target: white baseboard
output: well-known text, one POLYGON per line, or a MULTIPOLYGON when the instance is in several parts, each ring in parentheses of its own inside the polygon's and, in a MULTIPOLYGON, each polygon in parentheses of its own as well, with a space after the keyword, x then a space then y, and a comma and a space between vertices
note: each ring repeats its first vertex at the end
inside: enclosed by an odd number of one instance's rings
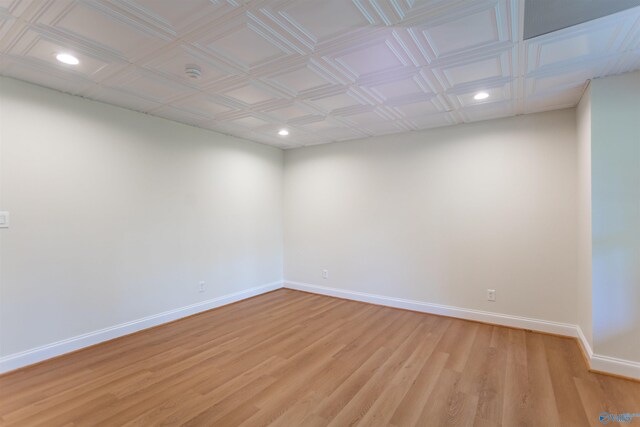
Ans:
POLYGON ((332 288, 291 281, 278 281, 231 294, 106 328, 0 358, 0 373, 4 373, 54 357, 155 326, 278 289, 282 287, 319 294, 392 307, 489 323, 512 327, 562 335, 576 337, 586 353, 592 370, 631 378, 640 379, 640 363, 602 355, 594 354, 580 327, 575 325, 457 307, 332 288))
POLYGON ((586 356, 589 360, 589 362, 594 355, 594 354, 590 344, 589 343, 580 326, 576 324, 577 333, 577 337, 580 345, 581 345, 584 352, 586 356))
POLYGON ((96 344, 175 320, 235 302, 254 296, 281 288, 283 282, 277 281, 197 303, 106 328, 77 336, 0 358, 0 373, 4 373, 54 357, 96 344))
POLYGON ((581 326, 577 326, 578 336, 578 340, 588 359, 591 370, 606 373, 612 374, 635 379, 640 380, 640 362, 631 361, 603 355, 595 354, 592 348, 580 327, 581 326))
POLYGON ((517 316, 457 307, 411 300, 332 288, 284 280, 284 287, 304 291, 364 302, 415 311, 464 319, 518 328, 573 337, 577 337, 576 325, 517 316))
POLYGON ((285 280, 283 286, 286 288, 363 302, 403 309, 476 321, 541 332, 561 335, 576 338, 583 347, 589 360, 591 370, 637 379, 640 379, 640 363, 602 355, 594 354, 584 335, 578 325, 569 324, 497 313, 404 299, 327 287, 292 281, 285 280))

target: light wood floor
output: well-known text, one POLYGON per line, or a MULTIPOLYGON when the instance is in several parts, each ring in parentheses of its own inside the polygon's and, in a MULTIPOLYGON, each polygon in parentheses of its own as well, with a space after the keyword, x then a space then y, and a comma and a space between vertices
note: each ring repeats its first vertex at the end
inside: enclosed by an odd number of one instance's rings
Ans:
POLYGON ((427 315, 287 290, 280 290, 97 346, 0 377, 0 424, 28 426, 158 425, 249 426, 269 425, 286 426, 410 425, 507 426, 599 426, 598 413, 640 412, 640 383, 588 373, 575 340, 441 317, 427 315))

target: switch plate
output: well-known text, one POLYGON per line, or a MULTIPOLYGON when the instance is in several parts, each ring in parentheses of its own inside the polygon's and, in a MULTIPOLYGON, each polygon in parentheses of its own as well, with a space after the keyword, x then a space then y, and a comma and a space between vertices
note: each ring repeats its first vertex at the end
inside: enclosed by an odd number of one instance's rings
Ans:
POLYGON ((9 212, 7 211, 0 211, 0 228, 9 228, 9 212))

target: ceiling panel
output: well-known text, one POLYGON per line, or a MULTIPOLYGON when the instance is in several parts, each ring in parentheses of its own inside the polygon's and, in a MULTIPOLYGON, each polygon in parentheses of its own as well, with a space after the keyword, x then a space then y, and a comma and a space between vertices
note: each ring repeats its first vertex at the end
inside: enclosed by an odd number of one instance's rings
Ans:
POLYGON ((353 91, 348 91, 348 92, 322 97, 312 99, 309 103, 325 113, 335 112, 335 111, 351 107, 360 106, 364 104, 353 91))
POLYGON ((184 81, 186 67, 195 66, 201 71, 201 76, 198 80, 192 79, 187 83, 197 87, 203 87, 211 83, 232 75, 234 70, 228 67, 223 63, 218 61, 192 46, 180 43, 168 48, 162 52, 140 63, 142 67, 165 75, 173 80, 184 81))
POLYGON ((475 106, 480 107, 491 107, 487 104, 512 100, 514 90, 513 88, 514 82, 510 80, 509 82, 492 86, 486 86, 482 87, 483 92, 489 94, 489 98, 482 100, 475 100, 474 97, 477 91, 459 91, 458 93, 450 92, 447 98, 457 107, 471 107, 475 106))
POLYGON ((200 0, 178 1, 154 0, 110 0, 111 8, 125 14, 129 14, 147 22, 151 25, 161 29, 175 36, 184 35, 193 25, 215 19, 215 14, 222 14, 233 9, 233 5, 224 0, 200 0))
POLYGON ((398 45, 388 39, 369 45, 362 45, 355 47, 351 47, 347 50, 338 53, 334 55, 326 55, 325 58, 333 58, 344 70, 355 78, 365 77, 371 74, 403 68, 407 62, 402 56, 401 49, 398 45))
POLYGON ((391 102, 395 100, 406 98, 419 97, 433 92, 427 87, 425 82, 417 74, 407 78, 394 81, 385 82, 371 87, 371 89, 376 96, 383 102, 391 102))
POLYGON ((624 51, 634 49, 629 45, 633 38, 633 31, 638 22, 637 15, 623 13, 610 17, 604 18, 596 22, 567 29, 530 40, 526 42, 527 50, 528 72, 542 71, 555 67, 564 67, 591 62, 599 63, 611 56, 615 56, 624 51))
POLYGON ((321 68, 312 61, 308 63, 304 63, 297 67, 291 67, 268 77, 265 80, 293 96, 299 95, 328 88, 339 83, 323 72, 321 68))
POLYGON ((588 79, 640 69, 640 6, 525 41, 522 36, 523 1, 515 0, 183 0, 179 2, 150 0, 0 0, 0 74, 158 116, 284 148, 401 132, 575 106, 588 79), (71 53, 81 61, 77 66, 62 65, 54 59, 58 53, 71 53), (184 69, 195 66, 200 72, 200 78, 189 78, 184 69), (478 90, 491 95, 485 101, 473 99, 478 90), (290 129, 287 138, 276 135, 282 126, 290 129))
POLYGON ((500 1, 487 3, 478 3, 481 7, 460 8, 457 12, 463 12, 456 15, 452 13, 452 17, 437 24, 428 25, 411 30, 415 37, 426 44, 428 48, 427 52, 431 52, 434 60, 458 54, 466 54, 476 49, 488 49, 495 47, 507 45, 511 43, 510 7, 512 6, 509 2, 500 1))
MULTIPOLYGON (((56 54, 60 52, 64 52, 68 50, 68 46, 65 40, 60 40, 40 33, 31 28, 25 28, 20 38, 7 50, 7 54, 23 60, 38 62, 45 68, 57 68, 61 70, 65 69, 71 73, 75 73, 84 74, 88 76, 97 76, 113 63, 110 59, 104 58, 84 52, 78 49, 74 49, 74 55, 81 61, 81 67, 71 67, 55 61, 56 54)), ((125 65, 127 62, 121 62, 120 65, 125 65)))
POLYGON ((92 81, 81 76, 63 69, 59 69, 51 66, 43 67, 41 63, 30 60, 28 58, 16 57, 5 55, 0 63, 0 68, 2 75, 28 81, 40 85, 75 95, 84 93, 95 85, 92 81))
POLYGON ((241 65, 247 69, 266 61, 278 59, 284 57, 286 52, 277 45, 266 39, 259 33, 249 26, 244 26, 213 40, 204 40, 201 42, 203 46, 214 53, 218 53, 233 62, 241 65))
POLYGON ((434 72, 439 76, 443 76, 440 80, 446 88, 455 88, 463 85, 467 86, 471 83, 475 87, 482 86, 482 82, 507 79, 512 77, 511 61, 511 51, 505 51, 500 54, 471 61, 468 60, 463 62, 435 69, 434 72))
POLYGON ((161 47, 171 40, 171 35, 149 25, 143 21, 131 16, 125 16, 110 8, 107 3, 92 1, 79 1, 57 0, 53 2, 40 2, 43 6, 43 10, 33 22, 40 26, 40 30, 67 40, 71 43, 88 46, 103 50, 127 60, 131 61, 148 54, 161 47))
POLYGON ((215 118, 220 115, 234 110, 233 106, 226 104, 224 98, 218 96, 210 95, 204 92, 197 92, 197 93, 180 101, 172 102, 172 106, 182 110, 187 111, 200 116, 211 118, 215 118))
POLYGON ((249 106, 274 100, 282 96, 271 89, 270 91, 267 87, 260 85, 256 82, 250 82, 247 84, 222 93, 225 94, 224 95, 242 104, 249 106))
POLYGON ((96 100, 124 107, 136 111, 147 112, 155 110, 163 106, 161 103, 155 102, 128 92, 117 89, 113 87, 105 87, 97 85, 86 91, 86 96, 96 100))
POLYGON ((401 114, 403 118, 411 118, 421 116, 429 115, 441 112, 443 112, 444 108, 438 104, 437 99, 434 98, 428 101, 422 101, 406 103, 395 107, 401 114))
POLYGON ((168 79, 158 74, 141 68, 134 67, 130 67, 124 72, 119 74, 114 77, 107 80, 105 84, 109 86, 134 95, 162 104, 168 104, 173 100, 177 100, 194 93, 194 89, 188 87, 182 82, 168 79))
POLYGON ((278 1, 270 6, 273 12, 284 19, 289 27, 294 28, 293 32, 308 38, 313 44, 346 35, 352 31, 365 26, 371 22, 361 12, 358 2, 354 2, 342 0, 331 0, 315 1, 311 0, 293 1, 278 1))
POLYGON ((444 126, 451 125, 459 123, 451 114, 445 113, 439 113, 441 114, 436 114, 415 116, 407 120, 407 124, 408 123, 412 130, 420 130, 444 126))
POLYGON ((265 114, 273 118, 274 121, 283 123, 299 121, 301 119, 307 117, 311 117, 318 114, 317 110, 301 102, 284 106, 271 110, 265 111, 265 114))

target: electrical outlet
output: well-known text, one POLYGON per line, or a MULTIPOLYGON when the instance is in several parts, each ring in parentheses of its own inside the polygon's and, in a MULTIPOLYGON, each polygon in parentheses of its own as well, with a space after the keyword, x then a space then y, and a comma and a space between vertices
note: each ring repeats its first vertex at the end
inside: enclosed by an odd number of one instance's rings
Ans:
POLYGON ((322 275, 323 279, 328 279, 329 277, 329 273, 327 269, 323 269, 322 271, 322 275))
POLYGON ((9 212, 7 211, 1 211, 0 214, 0 228, 9 228, 9 212))
POLYGON ((494 289, 487 289, 487 300, 495 302, 496 300, 496 290, 494 289))
POLYGON ((204 281, 200 281, 199 284, 198 292, 202 293, 205 292, 205 283, 204 281))

